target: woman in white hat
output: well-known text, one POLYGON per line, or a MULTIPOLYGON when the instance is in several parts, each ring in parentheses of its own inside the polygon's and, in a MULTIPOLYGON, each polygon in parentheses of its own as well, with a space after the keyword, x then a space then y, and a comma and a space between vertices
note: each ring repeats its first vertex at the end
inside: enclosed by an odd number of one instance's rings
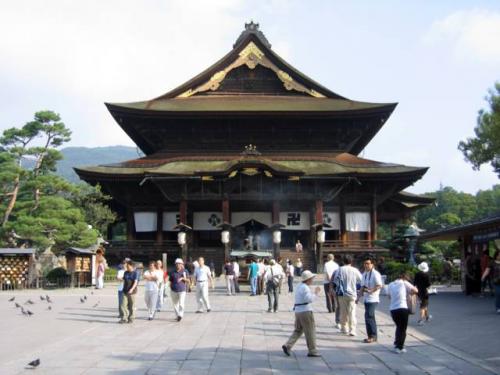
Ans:
POLYGON ((176 316, 177 321, 179 321, 183 318, 184 312, 184 307, 186 292, 189 286, 190 279, 189 278, 189 273, 185 269, 183 260, 178 257, 175 261, 175 269, 170 273, 169 277, 171 292, 171 296, 172 302, 176 316))
POLYGON ((425 322, 429 322, 432 318, 432 317, 429 313, 428 307, 429 303, 429 296, 428 289, 431 285, 429 273, 429 265, 425 262, 421 262, 418 266, 419 271, 415 275, 414 284, 418 290, 418 296, 420 303, 420 318, 418 321, 418 325, 424 325, 425 322))
POLYGON ((286 343, 282 348, 283 352, 288 356, 290 356, 290 350, 304 332, 308 349, 307 357, 321 357, 316 348, 316 342, 315 323, 313 313, 312 303, 319 294, 322 289, 317 285, 313 294, 310 287, 316 275, 307 269, 301 276, 302 281, 297 288, 295 292, 295 302, 294 306, 295 316, 295 328, 292 334, 286 343))

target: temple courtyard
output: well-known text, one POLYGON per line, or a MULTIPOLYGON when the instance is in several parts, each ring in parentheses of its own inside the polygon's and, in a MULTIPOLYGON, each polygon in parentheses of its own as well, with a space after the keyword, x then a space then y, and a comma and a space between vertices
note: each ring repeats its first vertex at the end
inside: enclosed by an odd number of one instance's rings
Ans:
POLYGON ((340 334, 334 327, 333 315, 326 312, 323 295, 315 304, 318 345, 322 358, 308 358, 304 339, 299 340, 290 357, 284 356, 281 347, 293 330, 292 294, 282 293, 279 313, 268 313, 266 296, 249 297, 244 286, 242 294, 227 297, 220 279, 215 290, 211 292, 212 312, 195 315, 195 293, 189 293, 186 302, 187 313, 181 323, 175 322, 169 298, 163 311, 152 321, 148 321, 141 288, 137 300, 137 315, 134 324, 117 325, 116 285, 108 284, 103 290, 71 289, 49 291, 33 290, 0 293, 0 374, 196 374, 376 374, 468 374, 500 374, 500 331, 499 316, 493 313, 493 302, 491 298, 465 297, 455 289, 442 288, 438 294, 431 297, 430 307, 434 318, 431 323, 422 327, 416 325, 416 317, 411 317, 406 354, 398 355, 391 351, 394 332, 394 326, 388 314, 387 297, 383 297, 378 311, 379 343, 366 345, 361 342, 365 333, 362 304, 358 305, 358 337, 348 337, 340 334), (39 358, 41 363, 36 369, 26 369, 26 363, 39 358), (32 316, 23 315, 15 302, 34 313, 32 316), (49 293, 53 304, 42 301, 39 296, 49 293), (25 304, 30 298, 35 304, 25 304))

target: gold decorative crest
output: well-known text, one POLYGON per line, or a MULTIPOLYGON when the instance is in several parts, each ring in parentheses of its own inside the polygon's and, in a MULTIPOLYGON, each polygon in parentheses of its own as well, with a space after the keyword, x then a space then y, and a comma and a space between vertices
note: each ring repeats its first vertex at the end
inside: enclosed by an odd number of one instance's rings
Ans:
POLYGON ((190 89, 177 96, 179 98, 187 98, 199 92, 204 92, 209 90, 216 91, 226 76, 230 71, 243 65, 247 65, 249 69, 253 69, 259 64, 275 72, 277 76, 283 83, 286 90, 293 90, 306 93, 314 97, 320 98, 324 98, 325 96, 312 89, 310 89, 297 82, 287 73, 281 70, 265 56, 265 55, 253 42, 249 42, 245 48, 239 53, 239 57, 232 63, 223 70, 216 73, 211 77, 209 81, 199 86, 194 89, 190 89))

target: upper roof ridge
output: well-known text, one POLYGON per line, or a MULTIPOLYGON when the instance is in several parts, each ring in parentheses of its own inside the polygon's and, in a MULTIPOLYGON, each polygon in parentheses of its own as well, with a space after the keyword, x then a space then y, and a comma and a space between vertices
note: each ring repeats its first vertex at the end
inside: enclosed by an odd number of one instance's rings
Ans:
POLYGON ((266 38, 264 34, 259 28, 259 23, 254 23, 252 19, 250 23, 245 23, 245 29, 240 35, 234 44, 233 47, 234 48, 238 47, 240 43, 244 41, 248 35, 252 34, 256 35, 259 39, 266 47, 270 49, 271 45, 267 38, 266 38))

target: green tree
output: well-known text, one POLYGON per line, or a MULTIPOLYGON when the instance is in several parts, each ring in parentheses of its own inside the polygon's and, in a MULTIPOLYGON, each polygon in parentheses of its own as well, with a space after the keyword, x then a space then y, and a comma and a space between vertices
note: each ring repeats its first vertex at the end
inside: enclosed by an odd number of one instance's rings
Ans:
POLYGON ((489 91, 489 95, 485 98, 489 105, 489 110, 480 110, 478 115, 476 128, 474 128, 475 136, 459 143, 458 148, 464 154, 466 161, 470 162, 475 170, 478 170, 482 164, 490 163, 496 172, 500 177, 500 82, 497 82, 492 90, 489 91))

